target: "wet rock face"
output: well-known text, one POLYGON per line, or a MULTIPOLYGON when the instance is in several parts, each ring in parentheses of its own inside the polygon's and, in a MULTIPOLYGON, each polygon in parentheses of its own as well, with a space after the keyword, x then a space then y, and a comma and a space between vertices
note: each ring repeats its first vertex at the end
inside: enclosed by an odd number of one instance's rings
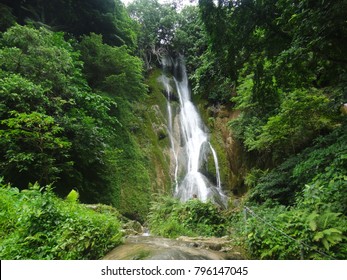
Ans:
POLYGON ((229 122, 238 117, 240 112, 231 108, 231 107, 222 105, 216 106, 210 106, 207 104, 202 102, 199 106, 201 112, 204 112, 204 118, 210 131, 211 141, 216 149, 220 163, 220 170, 223 189, 230 195, 242 195, 245 191, 244 176, 249 167, 248 168, 249 162, 248 164, 247 154, 240 143, 236 139, 233 134, 233 131, 230 129, 229 122))
POLYGON ((245 259, 244 253, 242 251, 240 247, 234 246, 232 241, 226 236, 221 238, 213 237, 187 237, 183 236, 176 239, 196 248, 210 250, 219 252, 224 254, 222 258, 232 260, 238 260, 245 259))
POLYGON ((226 238, 194 238, 182 237, 175 240, 150 236, 131 236, 126 239, 124 244, 116 248, 107 254, 103 259, 108 260, 137 260, 141 259, 154 260, 212 260, 235 259, 244 259, 244 256, 234 248, 230 246, 230 241, 226 238))
POLYGON ((131 221, 129 221, 123 225, 123 230, 125 235, 140 235, 144 233, 144 229, 141 224, 137 221, 129 220, 131 221))

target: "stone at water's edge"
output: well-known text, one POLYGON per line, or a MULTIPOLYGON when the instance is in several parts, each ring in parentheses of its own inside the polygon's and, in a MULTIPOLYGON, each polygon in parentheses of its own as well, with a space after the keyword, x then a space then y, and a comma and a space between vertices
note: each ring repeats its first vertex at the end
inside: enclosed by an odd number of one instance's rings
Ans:
POLYGON ((106 255, 103 259, 106 260, 138 260, 142 259, 153 260, 217 260, 230 259, 244 259, 243 255, 239 252, 234 250, 234 251, 223 252, 223 248, 225 248, 229 240, 216 238, 191 238, 183 237, 176 240, 150 236, 129 236, 124 244, 117 247, 106 255))

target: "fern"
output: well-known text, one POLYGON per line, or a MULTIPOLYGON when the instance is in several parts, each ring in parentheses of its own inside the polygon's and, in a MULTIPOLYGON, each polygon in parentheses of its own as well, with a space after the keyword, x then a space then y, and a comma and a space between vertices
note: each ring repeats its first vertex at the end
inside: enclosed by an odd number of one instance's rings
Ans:
POLYGON ((68 195, 67 194, 66 201, 67 201, 73 203, 79 202, 78 201, 79 197, 79 193, 73 189, 72 189, 68 195))

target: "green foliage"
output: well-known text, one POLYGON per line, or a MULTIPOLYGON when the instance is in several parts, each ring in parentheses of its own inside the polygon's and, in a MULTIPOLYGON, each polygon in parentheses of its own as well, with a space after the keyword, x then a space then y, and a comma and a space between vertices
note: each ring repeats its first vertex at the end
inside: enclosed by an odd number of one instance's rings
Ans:
POLYGON ((71 143, 59 136, 63 129, 55 122, 54 118, 37 112, 33 112, 29 114, 11 111, 11 117, 0 122, 0 124, 5 128, 0 130, 0 146, 3 151, 6 151, 3 158, 7 161, 2 162, 1 166, 3 170, 3 174, 10 178, 16 169, 28 180, 37 180, 41 183, 47 183, 56 181, 63 170, 68 168, 71 164, 68 158, 68 153, 71 143))
POLYGON ((135 137, 129 133, 129 131, 124 129, 118 130, 117 145, 121 150, 115 159, 115 165, 112 170, 114 177, 113 183, 119 187, 119 191, 117 199, 118 200, 116 205, 122 214, 129 218, 143 222, 149 210, 149 206, 152 192, 148 166, 149 164, 138 144, 135 137))
POLYGON ((17 217, 18 214, 17 209, 12 206, 16 203, 16 201, 15 194, 20 192, 17 188, 12 188, 12 193, 8 193, 14 195, 3 195, 3 189, 8 188, 10 188, 10 186, 3 185, 3 179, 4 178, 0 177, 1 185, 3 187, 1 190, 0 201, 1 205, 0 218, 0 229, 1 227, 0 236, 0 240, 2 240, 15 229, 15 226, 17 222, 18 216, 17 217))
POLYGON ((1 233, 0 250, 0 259, 98 259, 105 255, 110 249, 121 243, 120 223, 113 215, 97 213, 78 203, 68 203, 58 198, 54 195, 49 187, 43 188, 36 184, 21 192, 14 188, 7 186, 1 185, 0 192, 1 209, 0 214, 1 233))
POLYGON ((304 1, 293 2, 286 0, 277 1, 273 0, 259 1, 222 1, 215 3, 211 0, 200 0, 199 5, 203 21, 211 42, 210 44, 217 56, 223 72, 232 76, 233 81, 237 79, 238 71, 244 67, 245 63, 254 61, 263 55, 278 62, 274 66, 274 73, 279 84, 287 90, 306 86, 314 82, 321 86, 332 85, 338 81, 347 80, 340 74, 346 66, 346 54, 342 51, 346 43, 346 25, 342 22, 346 15, 346 11, 342 8, 347 1, 318 1, 314 2, 304 1))
POLYGON ((293 204, 297 192, 303 190, 306 184, 313 186, 304 196, 309 202, 309 196, 317 203, 331 207, 334 211, 346 214, 346 201, 345 176, 347 168, 346 163, 346 139, 345 135, 346 131, 346 126, 345 124, 324 137, 320 137, 315 141, 315 145, 302 151, 300 154, 294 155, 258 179, 252 190, 250 196, 251 200, 260 203, 264 202, 269 199, 275 200, 286 205, 293 204), (318 191, 319 195, 312 195, 313 190, 318 191), (315 201, 319 197, 320 201, 315 201))
POLYGON ((68 201, 72 203, 76 203, 77 202, 79 197, 79 193, 77 191, 73 190, 71 190, 69 194, 66 197, 66 201, 68 201))
POLYGON ((260 169, 255 169, 250 170, 247 174, 244 181, 246 186, 250 188, 253 187, 255 187, 259 182, 259 180, 267 174, 269 170, 266 170, 264 171, 260 169))
POLYGON ((201 64, 199 57, 207 47, 207 40, 200 17, 198 7, 194 6, 184 6, 182 2, 173 1, 164 3, 160 3, 156 0, 136 0, 129 4, 127 8, 131 17, 138 23, 139 30, 138 43, 138 55, 144 59, 146 70, 151 70, 155 65, 159 65, 162 58, 166 55, 176 56, 180 54, 184 55, 187 60, 187 66, 188 72, 192 72, 197 66, 201 64))
POLYGON ((261 129, 260 133, 255 141, 245 140, 245 144, 249 150, 272 150, 273 153, 281 151, 285 154, 294 153, 299 148, 309 141, 312 137, 321 131, 332 127, 332 121, 331 117, 332 113, 329 109, 330 105, 329 99, 321 92, 313 90, 309 91, 303 90, 297 90, 286 95, 277 114, 269 118, 267 122, 261 129))
POLYGON ((103 43, 101 35, 97 35, 93 33, 89 36, 84 36, 79 46, 84 64, 84 69, 88 82, 92 87, 106 92, 111 96, 121 96, 127 100, 137 99, 143 95, 147 87, 143 84, 142 65, 141 59, 130 55, 128 50, 125 46, 121 47, 113 47, 103 43))
POLYGON ((127 9, 130 15, 138 24, 139 29, 138 44, 138 55, 144 59, 146 70, 150 70, 158 61, 157 61, 167 50, 171 42, 174 35, 177 14, 175 8, 168 3, 161 4, 156 0, 136 0, 128 5, 127 9))
POLYGON ((203 23, 210 43, 201 57, 201 62, 195 74, 196 85, 194 91, 213 102, 227 102, 226 97, 233 95, 232 101, 241 112, 240 117, 231 123, 233 134, 244 144, 248 151, 255 151, 256 157, 271 158, 276 165, 284 158, 305 148, 318 135, 332 129, 338 120, 337 107, 342 103, 346 87, 346 55, 341 51, 346 43, 344 39, 336 39, 346 37, 347 30, 340 20, 347 15, 341 8, 346 1, 320 1, 316 3, 304 1, 291 2, 286 0, 278 1, 271 0, 261 1, 221 1, 217 3, 210 0, 200 0, 199 6, 203 23), (324 28, 321 22, 325 22, 328 26, 324 28))
POLYGON ((175 28, 174 37, 172 38, 171 49, 175 52, 182 54, 186 58, 185 64, 190 77, 194 83, 195 70, 204 63, 201 56, 206 49, 208 45, 208 41, 199 12, 199 8, 196 6, 184 6, 181 11, 177 15, 177 19, 175 24, 175 28))
POLYGON ((1 175, 8 181, 23 189, 31 182, 37 181, 44 184, 52 183, 57 193, 66 198, 72 186, 78 191, 82 202, 111 204, 121 209, 123 214, 143 221, 148 211, 152 185, 151 180, 155 181, 156 173, 149 170, 151 153, 143 150, 149 145, 144 142, 152 132, 151 118, 142 119, 135 115, 136 102, 145 102, 147 88, 144 83, 141 60, 131 55, 127 47, 113 47, 104 43, 101 35, 92 34, 83 37, 80 44, 73 40, 66 41, 63 33, 55 33, 44 28, 36 29, 26 26, 17 25, 2 33, 0 55, 0 100, 1 134, 0 153, 1 175), (145 126, 148 131, 143 133, 137 128, 145 126))
POLYGON ((0 5, 0 32, 2 32, 4 31, 15 23, 15 19, 11 12, 11 10, 8 6, 1 4, 0 5))
POLYGON ((309 184, 305 185, 302 192, 298 195, 298 199, 299 205, 313 209, 319 208, 320 209, 329 210, 337 212, 342 213, 346 216, 346 192, 345 185, 346 187, 347 178, 344 171, 341 175, 340 171, 330 170, 328 171, 334 175, 327 179, 329 180, 324 180, 320 174, 309 184))
POLYGON ((64 40, 63 33, 57 33, 51 32, 44 28, 37 30, 27 27, 17 25, 7 30, 2 36, 1 44, 2 48, 0 52, 1 63, 2 69, 10 73, 19 74, 35 83, 40 85, 49 93, 52 98, 57 98, 57 95, 68 101, 75 92, 83 86, 83 80, 81 76, 81 63, 78 59, 79 54, 74 51, 70 43, 64 40))
MULTIPOLYGON (((283 66, 289 62, 289 69, 296 65, 302 65, 301 69, 305 71, 312 69, 315 74, 315 78, 320 86, 325 86, 328 84, 340 83, 343 78, 346 83, 345 78, 341 74, 346 65, 346 54, 343 50, 346 40, 347 29, 345 23, 342 22, 346 15, 346 10, 342 8, 347 3, 345 0, 341 1, 318 1, 314 2, 304 1, 298 1, 293 5, 288 5, 288 1, 277 1, 276 6, 282 10, 283 12, 277 20, 277 24, 283 27, 283 30, 288 30, 292 40, 292 47, 288 53, 284 54, 283 66)), ((299 77, 300 80, 306 77, 299 77)))
MULTIPOLYGON (((72 187, 78 192, 80 201, 90 203, 106 203, 118 207, 126 216, 143 221, 148 211, 152 192, 161 191, 165 192, 169 186, 168 159, 159 149, 167 144, 167 139, 159 142, 153 129, 152 122, 158 122, 156 114, 161 112, 154 110, 156 96, 162 97, 161 92, 156 93, 150 98, 146 95, 147 87, 144 82, 142 61, 131 54, 136 48, 136 27, 120 1, 107 0, 97 1, 57 1, 31 1, 24 3, 17 1, 5 1, 1 6, 1 27, 5 32, 0 35, 0 128, 1 132, 0 149, 0 174, 6 182, 12 182, 21 189, 27 188, 28 183, 37 181, 43 184, 52 184, 56 193, 63 197, 68 195, 72 187), (19 23, 30 22, 30 26, 17 25, 4 30, 14 23, 11 11, 19 23), (140 105, 144 107, 142 116, 136 109, 140 105), (156 179, 162 174, 160 168, 165 170, 165 178, 156 179), (62 29, 69 33, 54 32, 62 29)), ((174 9, 166 5, 162 26, 169 26, 174 9)), ((160 33, 163 40, 169 30, 160 33)))
POLYGON ((347 254, 347 237, 346 200, 347 196, 346 189, 347 178, 346 173, 347 169, 346 160, 346 123, 343 124, 328 135, 317 138, 313 146, 305 149, 300 154, 294 155, 272 170, 252 181, 249 204, 254 212, 249 215, 245 226, 244 217, 240 214, 234 219, 241 230, 238 234, 247 237, 244 241, 249 251, 254 258, 277 259, 297 259, 301 258, 310 259, 345 259, 347 254), (292 206, 286 207, 277 203, 292 206))
POLYGON ((316 211, 311 209, 298 207, 296 208, 286 208, 282 206, 275 206, 267 203, 262 206, 255 206, 251 207, 253 213, 247 212, 246 220, 245 216, 241 215, 234 217, 234 221, 238 226, 238 234, 244 237, 244 244, 253 257, 257 259, 345 259, 347 252, 347 240, 346 236, 347 228, 347 219, 340 214, 329 210, 320 210, 316 211))
POLYGON ((157 201, 152 202, 148 221, 151 232, 161 236, 173 238, 183 235, 190 236, 222 236, 226 234, 226 221, 218 207, 211 202, 204 203, 196 199, 193 199, 184 203, 182 203, 175 199, 170 197, 160 197, 157 201))
POLYGON ((123 3, 119 0, 102 0, 98 1, 90 0, 62 0, 40 1, 35 0, 22 2, 23 1, 4 0, 4 4, 11 8, 13 13, 17 17, 19 24, 30 24, 36 27, 47 27, 53 30, 68 32, 76 37, 88 34, 92 32, 103 35, 106 42, 112 45, 126 45, 134 50, 136 43, 136 36, 134 24, 127 13, 123 3))
POLYGON ((34 83, 18 74, 10 74, 6 75, 4 72, 0 72, 1 74, 0 82, 1 84, 0 92, 2 103, 0 109, 0 113, 1 119, 6 119, 4 118, 10 117, 10 112, 13 111, 29 113, 33 111, 37 111, 42 113, 42 107, 49 102, 45 91, 41 86, 34 83))
MULTIPOLYGON (((335 109, 331 106, 331 101, 323 91, 312 88, 308 90, 303 89, 299 89, 286 93, 281 93, 282 97, 280 103, 279 108, 272 110, 268 107, 266 110, 262 109, 261 102, 254 97, 254 90, 255 84, 253 75, 248 75, 242 82, 238 88, 238 95, 232 99, 237 105, 237 109, 242 110, 242 114, 236 119, 231 121, 230 125, 238 139, 242 140, 248 151, 257 151, 263 153, 271 153, 274 160, 281 158, 297 152, 307 145, 318 135, 322 132, 332 130, 336 117, 335 109)), ((276 103, 274 99, 268 99, 264 102, 272 104, 276 103)))
POLYGON ((82 63, 79 59, 79 53, 73 49, 71 42, 66 42, 62 33, 54 33, 42 27, 38 30, 25 26, 15 25, 2 34, 0 56, 1 73, 0 96, 1 102, 0 113, 2 120, 2 135, 7 136, 1 138, 0 162, 3 167, 1 173, 7 181, 15 183, 17 187, 25 188, 29 182, 39 181, 45 184, 53 182, 57 192, 65 196, 69 190, 69 184, 74 186, 81 191, 81 201, 97 202, 96 201, 110 202, 112 190, 106 166, 111 165, 105 156, 105 150, 109 149, 110 143, 110 136, 114 134, 113 127, 119 124, 114 114, 116 103, 110 99, 93 93, 88 86, 82 72, 82 63))
POLYGON ((193 66, 198 68, 196 70, 191 66, 195 72, 193 73, 191 78, 194 86, 193 90, 194 94, 201 96, 208 101, 213 104, 229 103, 231 97, 233 93, 233 82, 222 70, 220 64, 214 62, 219 60, 218 59, 209 47, 206 51, 196 58, 189 56, 187 61, 193 61, 191 60, 198 62, 193 66))

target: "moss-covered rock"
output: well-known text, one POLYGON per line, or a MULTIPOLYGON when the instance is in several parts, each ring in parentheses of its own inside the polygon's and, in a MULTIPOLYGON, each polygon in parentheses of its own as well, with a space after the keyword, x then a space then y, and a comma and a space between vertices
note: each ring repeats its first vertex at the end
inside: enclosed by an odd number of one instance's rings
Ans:
POLYGON ((118 128, 119 141, 117 144, 119 151, 115 159, 117 162, 117 167, 114 171, 114 182, 118 187, 119 191, 116 199, 116 206, 122 214, 129 218, 143 222, 148 212, 151 199, 153 194, 158 193, 171 193, 170 165, 170 144, 167 136, 166 103, 166 99, 162 92, 163 88, 157 79, 161 74, 160 70, 156 69, 149 73, 146 82, 149 90, 146 96, 131 104, 121 100, 117 101, 120 111, 119 122, 126 124, 126 127, 118 128))
MULTIPOLYGON (((247 169, 247 162, 246 158, 247 156, 241 145, 235 139, 228 125, 229 121, 237 117, 238 112, 221 105, 217 106, 209 105, 204 99, 195 98, 199 111, 210 132, 210 141, 217 154, 219 164, 222 187, 229 195, 235 194, 236 195, 241 194, 245 192, 244 179, 244 175, 247 169)), ((213 158, 211 157, 208 162, 208 166, 209 170, 213 170, 214 166, 213 158)))

